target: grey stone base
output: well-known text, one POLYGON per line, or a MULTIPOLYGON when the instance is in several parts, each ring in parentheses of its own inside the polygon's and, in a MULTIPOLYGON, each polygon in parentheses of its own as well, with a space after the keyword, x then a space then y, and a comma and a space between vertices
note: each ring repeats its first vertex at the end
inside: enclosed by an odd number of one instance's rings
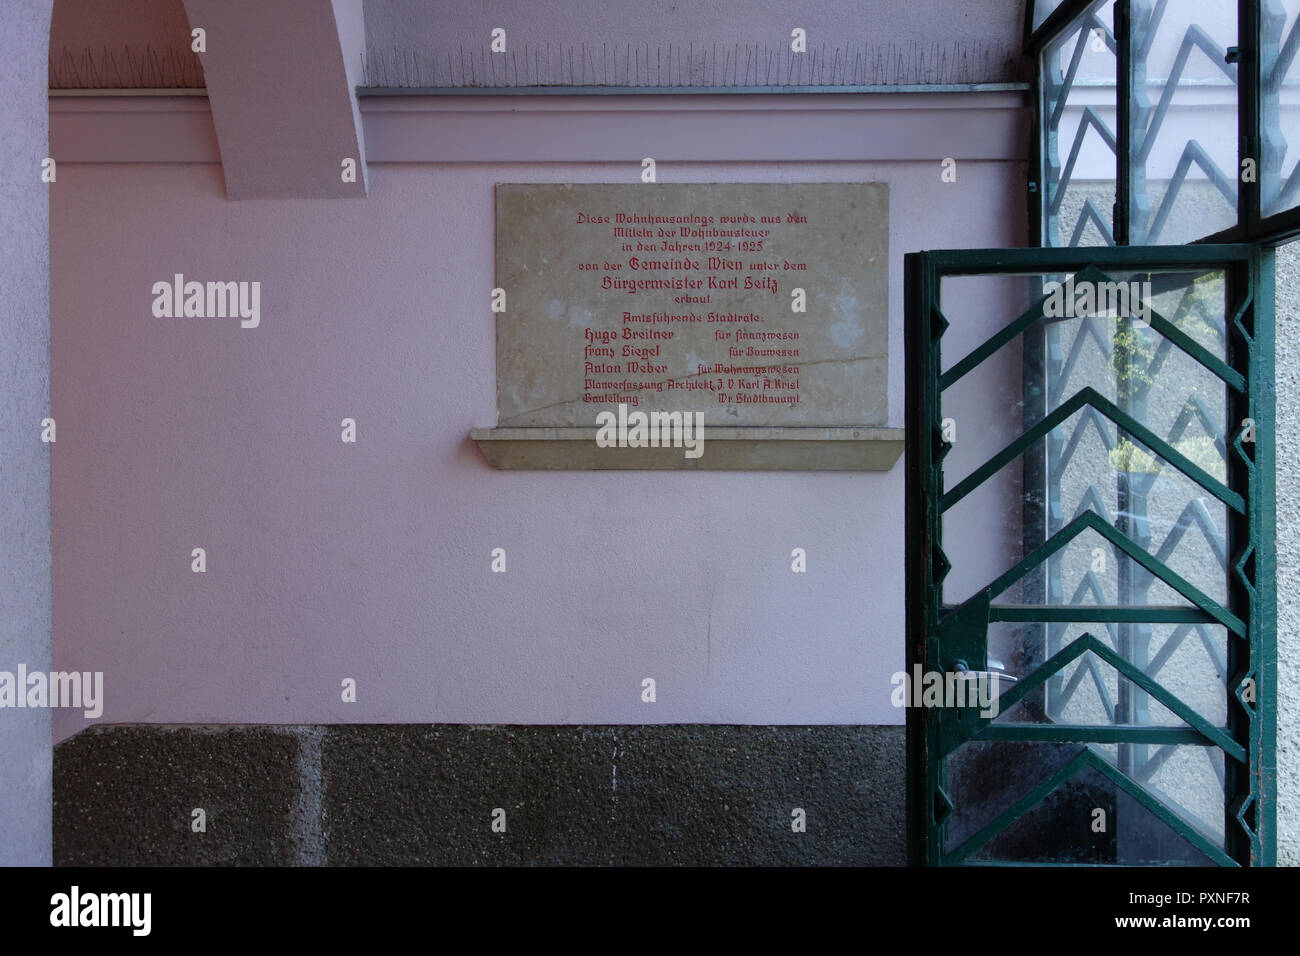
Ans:
POLYGON ((315 727, 130 725, 94 728, 55 747, 54 858, 56 865, 568 864, 899 865, 904 863, 904 730, 893 726, 748 727, 699 725, 583 726, 350 725, 315 727), (206 833, 192 832, 193 809, 206 810, 206 833), (793 809, 806 812, 806 833, 792 831, 793 809), (505 832, 493 832, 493 811, 505 811, 505 832))

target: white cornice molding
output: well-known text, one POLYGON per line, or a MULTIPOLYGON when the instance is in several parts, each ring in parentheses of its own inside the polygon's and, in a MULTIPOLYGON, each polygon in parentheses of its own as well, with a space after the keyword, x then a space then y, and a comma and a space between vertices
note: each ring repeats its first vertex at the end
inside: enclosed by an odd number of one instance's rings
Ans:
MULTIPOLYGON (((360 101, 368 163, 575 162, 640 162, 646 155, 663 162, 935 161, 949 156, 968 161, 1024 161, 1033 104, 1028 91, 1001 90, 778 94, 366 95, 360 101)), ((96 95, 50 97, 52 155, 62 163, 215 163, 221 160, 207 99, 201 96, 96 95)))
POLYGON ((937 160, 951 156, 971 160, 1024 160, 1031 115, 1031 97, 1024 91, 972 92, 906 92, 843 94, 712 94, 428 96, 366 96, 361 102, 370 162, 636 162, 649 155, 659 162, 753 162, 937 160))

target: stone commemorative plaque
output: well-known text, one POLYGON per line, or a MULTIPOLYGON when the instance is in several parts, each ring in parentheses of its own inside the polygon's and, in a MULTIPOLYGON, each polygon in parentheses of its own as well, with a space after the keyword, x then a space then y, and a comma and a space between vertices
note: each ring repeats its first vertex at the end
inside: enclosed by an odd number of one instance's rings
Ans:
POLYGON ((496 188, 496 285, 505 292, 505 310, 496 314, 499 427, 595 426, 597 413, 626 404, 630 410, 702 412, 705 426, 878 426, 887 419, 888 259, 888 190, 885 184, 499 184, 496 188))

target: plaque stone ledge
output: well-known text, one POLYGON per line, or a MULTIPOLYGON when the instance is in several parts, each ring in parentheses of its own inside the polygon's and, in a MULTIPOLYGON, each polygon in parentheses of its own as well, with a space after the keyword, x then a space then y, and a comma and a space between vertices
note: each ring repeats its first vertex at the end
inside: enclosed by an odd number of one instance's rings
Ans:
POLYGON ((504 427, 471 429, 470 436, 493 468, 509 470, 686 470, 889 471, 904 451, 905 429, 873 426, 708 426, 706 422, 702 456, 686 458, 683 448, 670 446, 633 448, 600 447, 595 442, 597 427, 504 427))

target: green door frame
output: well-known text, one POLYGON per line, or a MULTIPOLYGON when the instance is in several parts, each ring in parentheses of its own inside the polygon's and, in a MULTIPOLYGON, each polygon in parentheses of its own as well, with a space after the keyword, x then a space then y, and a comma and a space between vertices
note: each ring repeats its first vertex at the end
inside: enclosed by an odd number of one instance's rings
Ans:
MULTIPOLYGON (((1179 610, 1103 606, 1089 620, 1136 623, 1202 620, 1227 625, 1227 727, 1216 728, 1190 715, 1187 727, 1084 727, 1057 725, 1004 725, 960 719, 957 709, 910 707, 907 715, 909 859, 915 866, 965 863, 970 849, 945 854, 944 827, 953 803, 945 790, 944 755, 965 741, 1003 739, 1073 742, 1158 742, 1219 746, 1225 753, 1225 835, 1223 848, 1205 846, 1205 840, 1120 771, 1084 755, 1089 763, 1216 862, 1225 865, 1271 865, 1275 862, 1276 612, 1275 575, 1273 253, 1260 245, 1194 245, 1171 247, 942 250, 906 255, 907 483, 907 670, 945 673, 953 666, 954 649, 944 644, 959 640, 962 659, 984 670, 990 605, 1009 577, 1042 560, 1043 541, 1020 564, 958 607, 942 605, 942 583, 950 565, 943 548, 941 516, 945 498, 942 391, 958 375, 956 368, 942 372, 941 343, 947 324, 940 297, 942 277, 994 274, 1028 276, 1098 270, 1102 273, 1222 268, 1227 278, 1226 360, 1219 359, 1160 315, 1151 316, 1151 327, 1221 379, 1228 388, 1227 482, 1221 486, 1133 417, 1122 426, 1167 461, 1198 480, 1228 505, 1228 601, 1222 607, 1195 590, 1183 590, 1195 607, 1179 610), (1246 418, 1254 422, 1253 443, 1239 427, 1246 418)), ((958 365, 971 368, 1016 336, 1043 327, 1041 296, 1034 307, 1008 324, 958 365)), ((1068 778, 1023 781, 1024 798, 985 827, 982 843, 1010 824, 1068 778)), ((1107 522, 1084 520, 1141 564, 1155 560, 1107 522)), ((1021 454, 1035 440, 1029 431, 981 470, 987 474, 1021 454)), ((1079 607, 1034 608, 1034 621, 1078 621, 1079 607)), ((1125 663, 1128 676, 1163 701, 1171 695, 1125 663)), ((1105 400, 1094 394, 1081 400, 1096 407, 1105 400)), ((1113 407, 1108 412, 1118 423, 1124 414, 1113 407)), ((1039 437, 1051 423, 1039 417, 1039 437)))

